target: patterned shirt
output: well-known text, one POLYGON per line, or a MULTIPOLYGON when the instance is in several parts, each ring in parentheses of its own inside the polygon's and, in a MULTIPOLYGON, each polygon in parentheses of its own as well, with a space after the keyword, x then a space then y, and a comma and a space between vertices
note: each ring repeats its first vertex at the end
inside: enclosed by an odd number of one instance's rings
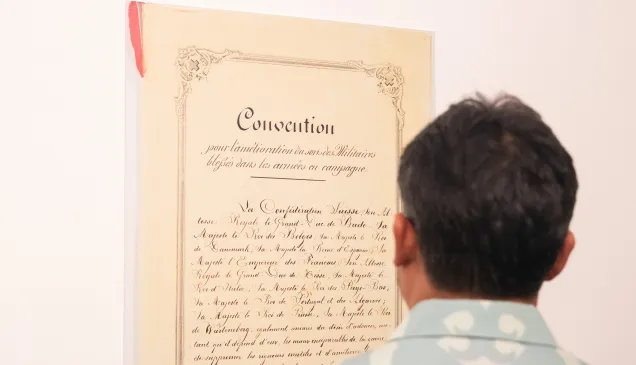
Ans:
POLYGON ((508 302, 468 300, 426 300, 413 307, 398 329, 381 347, 344 362, 340 365, 532 365, 585 365, 585 363, 558 347, 544 320, 537 309, 530 305, 508 302))

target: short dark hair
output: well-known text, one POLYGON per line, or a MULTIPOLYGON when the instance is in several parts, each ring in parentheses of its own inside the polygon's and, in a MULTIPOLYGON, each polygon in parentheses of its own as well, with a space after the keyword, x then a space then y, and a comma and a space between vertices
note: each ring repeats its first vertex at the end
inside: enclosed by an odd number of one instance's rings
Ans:
POLYGON ((398 179, 405 215, 414 225, 427 273, 434 287, 441 290, 484 297, 504 299, 531 297, 537 293, 554 263, 566 237, 572 217, 578 186, 577 178, 571 157, 538 113, 514 96, 504 95, 490 101, 480 94, 452 105, 419 133, 405 149, 401 159, 398 179))

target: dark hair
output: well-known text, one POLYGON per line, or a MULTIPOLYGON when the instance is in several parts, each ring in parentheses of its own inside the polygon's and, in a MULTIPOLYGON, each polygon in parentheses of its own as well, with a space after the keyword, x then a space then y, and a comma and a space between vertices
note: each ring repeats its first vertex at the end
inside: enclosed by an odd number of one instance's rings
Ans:
POLYGON ((406 148, 401 158, 398 181, 402 197, 405 215, 414 225, 427 273, 436 289, 499 299, 529 297, 537 293, 554 263, 566 237, 573 212, 578 184, 572 159, 540 115, 516 97, 504 95, 490 101, 479 95, 453 105, 419 133, 406 148))

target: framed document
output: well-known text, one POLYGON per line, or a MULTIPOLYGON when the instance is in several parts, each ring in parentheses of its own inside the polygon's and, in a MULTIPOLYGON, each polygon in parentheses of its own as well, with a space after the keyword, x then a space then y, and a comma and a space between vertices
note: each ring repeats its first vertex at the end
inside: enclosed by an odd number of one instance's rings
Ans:
POLYGON ((422 128, 431 115, 431 35, 426 32, 283 17, 144 4, 141 19, 145 74, 139 88, 139 200, 136 309, 137 365, 257 364, 332 364, 381 344, 401 321, 402 309, 393 266, 392 216, 400 207, 396 177, 401 146, 422 128))

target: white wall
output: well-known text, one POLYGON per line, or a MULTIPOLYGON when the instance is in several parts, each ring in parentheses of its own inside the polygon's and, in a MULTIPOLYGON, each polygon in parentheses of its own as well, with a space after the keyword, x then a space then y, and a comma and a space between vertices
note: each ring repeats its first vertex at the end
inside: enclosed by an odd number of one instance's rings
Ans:
MULTIPOLYGON (((116 0, 32 0, 32 4, 14 1, 2 3, 0 28, 3 39, 1 96, 3 111, 0 121, 0 243, 2 250, 0 257, 0 364, 118 365, 123 363, 124 238, 124 3, 116 0)), ((636 2, 628 0, 390 0, 185 0, 180 2, 220 8, 435 30, 435 99, 438 112, 465 94, 477 90, 492 94, 500 90, 516 93, 541 112, 574 156, 582 185, 573 227, 578 237, 578 248, 564 276, 547 286, 540 305, 563 345, 594 364, 633 364, 631 341, 636 323, 636 241, 630 228, 635 219, 636 155, 636 120, 634 116, 636 73, 636 25, 627 23, 636 13, 636 2)))

